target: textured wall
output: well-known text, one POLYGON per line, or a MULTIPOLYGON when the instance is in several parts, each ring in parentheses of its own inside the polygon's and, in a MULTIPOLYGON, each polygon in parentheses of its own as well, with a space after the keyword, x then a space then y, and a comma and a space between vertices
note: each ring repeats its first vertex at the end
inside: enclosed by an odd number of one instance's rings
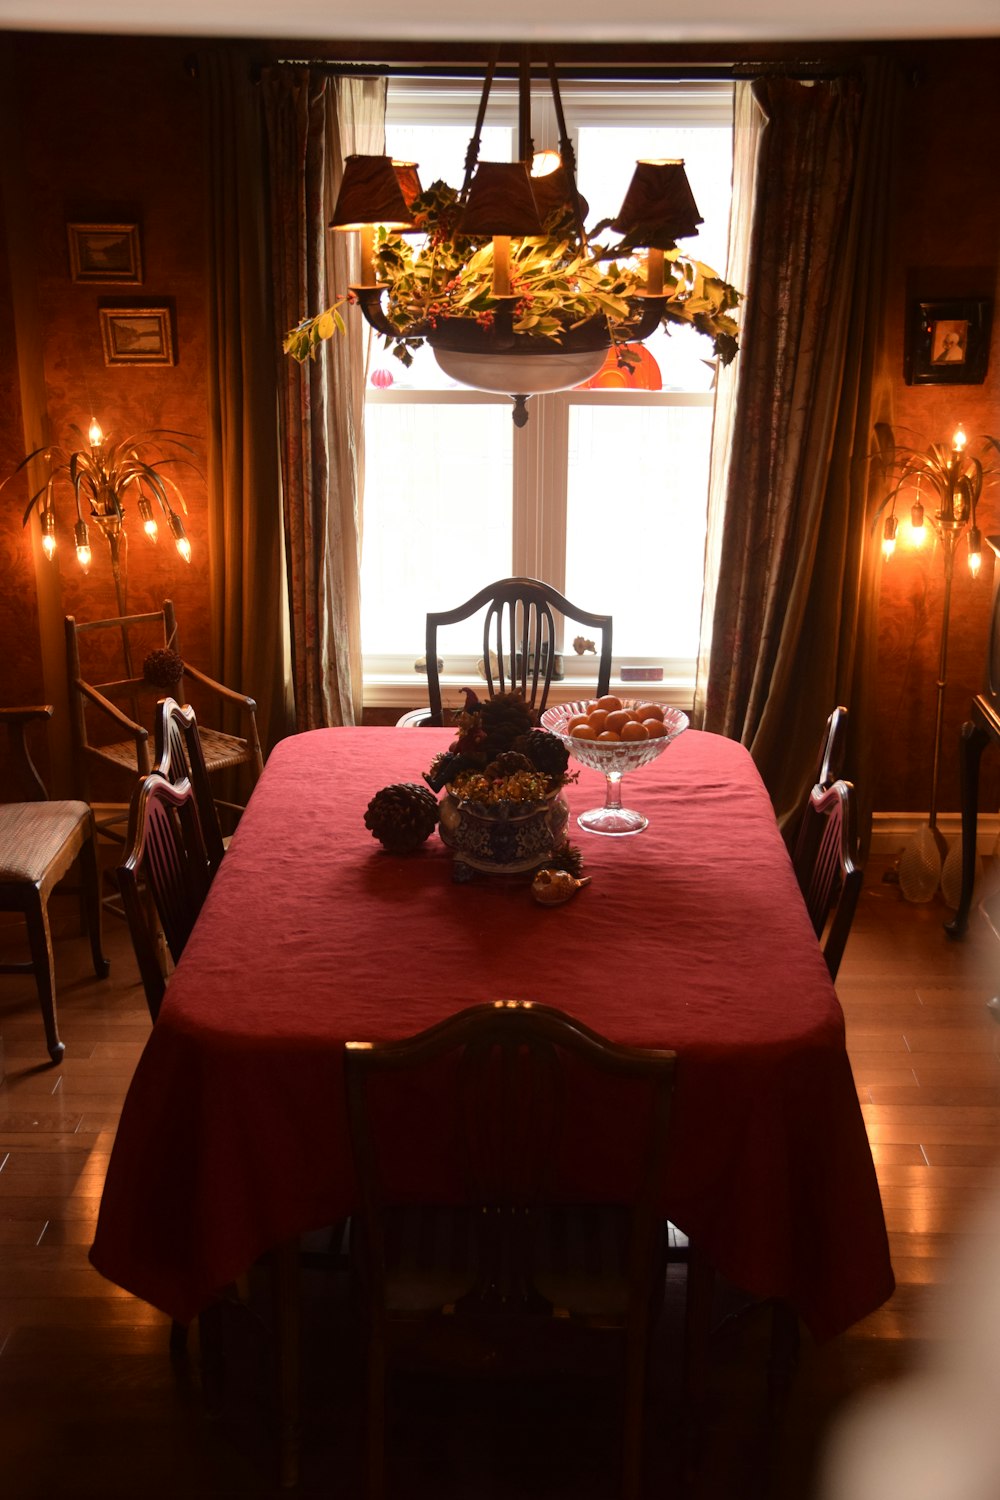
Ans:
MULTIPOLYGON (((1000 160, 995 147, 1000 139, 1000 43, 993 41, 920 48, 917 79, 907 91, 894 215, 893 274, 889 310, 889 346, 897 439, 915 447, 949 439, 961 419, 974 452, 983 433, 1000 436, 1000 317, 995 310, 990 363, 984 385, 906 385, 903 376, 904 330, 908 304, 913 298, 936 299, 996 294, 1000 238, 1000 160)), ((907 551, 901 541, 882 574, 879 656, 880 761, 876 768, 875 807, 881 810, 927 809, 930 794, 944 582, 940 548, 907 551)), ((958 807, 958 733, 973 695, 982 687, 994 557, 987 547, 978 581, 970 579, 965 541, 960 543, 953 589, 939 806, 943 810, 958 807)), ((1000 482, 986 485, 979 524, 984 535, 1000 531, 1000 482)), ((984 756, 982 808, 996 808, 1000 785, 1000 756, 984 756)), ((1000 471, 1000 453, 993 453, 993 463, 1000 471)), ((900 509, 908 521, 909 500, 900 509)))
MULTIPOLYGON (((206 334, 203 159, 200 86, 185 69, 183 44, 126 39, 7 36, 0 39, 11 89, 4 98, 21 151, 20 171, 8 190, 6 206, 14 235, 25 236, 37 309, 50 440, 80 446, 68 430, 72 422, 85 430, 93 413, 114 439, 155 427, 190 433, 203 456, 206 432, 205 381, 206 334), (78 284, 70 276, 66 226, 68 222, 139 222, 144 266, 142 285, 78 284), (176 363, 172 366, 106 366, 98 310, 101 304, 169 305, 175 313, 176 363)), ((185 566, 164 529, 155 548, 146 540, 132 506, 127 505, 129 610, 145 611, 171 596, 176 603, 185 655, 206 669, 209 665, 208 556, 203 459, 197 469, 176 472, 190 511, 184 522, 192 542, 193 562, 185 566)), ((0 493, 0 553, 5 575, 0 600, 0 702, 35 701, 41 696, 39 632, 30 534, 20 527, 28 490, 21 477, 0 493)), ((70 613, 85 621, 117 613, 108 546, 92 526, 93 565, 84 576, 72 550, 73 499, 66 489, 57 499, 60 551, 54 617, 70 613)), ((10 295, 3 295, 0 321, 0 479, 7 476, 24 453, 10 295)), ((0 286, 9 291, 6 254, 0 251, 0 286)))

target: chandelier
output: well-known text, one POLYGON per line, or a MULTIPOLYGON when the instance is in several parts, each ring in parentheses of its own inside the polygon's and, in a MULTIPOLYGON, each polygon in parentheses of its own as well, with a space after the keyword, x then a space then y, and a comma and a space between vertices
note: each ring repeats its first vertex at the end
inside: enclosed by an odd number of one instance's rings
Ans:
MULTIPOLYGON (((681 159, 640 159, 618 214, 586 230, 587 207, 577 188, 574 150, 566 125, 554 62, 546 63, 559 134, 559 149, 536 152, 531 137, 531 64, 521 61, 518 82, 518 161, 480 161, 480 139, 496 65, 495 57, 487 68, 460 191, 440 181, 423 191, 416 164, 381 156, 348 156, 330 228, 361 235, 360 279, 346 295, 402 361, 410 364, 413 349, 426 342, 442 370, 462 385, 513 396, 515 424, 525 424, 529 395, 572 388, 594 376, 612 348, 622 366, 637 358, 627 347, 642 342, 660 325, 688 324, 710 337, 723 364, 735 356, 739 293, 708 267, 678 251, 677 240, 696 235, 701 219, 681 159)), ((320 342, 345 326, 338 305, 304 321, 286 336, 285 350, 301 361, 314 355, 320 342)))

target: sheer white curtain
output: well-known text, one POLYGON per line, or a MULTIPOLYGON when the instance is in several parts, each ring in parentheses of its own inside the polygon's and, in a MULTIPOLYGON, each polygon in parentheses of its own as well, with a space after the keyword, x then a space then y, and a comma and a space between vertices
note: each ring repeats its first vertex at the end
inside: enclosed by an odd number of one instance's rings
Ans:
MULTIPOLYGON (((719 365, 713 421, 703 598, 694 702, 695 723, 703 722, 723 529, 729 477, 732 428, 740 376, 741 360, 739 354, 727 368, 719 365)), ((753 95, 751 81, 738 80, 734 87, 732 202, 726 272, 728 282, 744 291, 747 284, 760 137, 766 121, 753 95)))

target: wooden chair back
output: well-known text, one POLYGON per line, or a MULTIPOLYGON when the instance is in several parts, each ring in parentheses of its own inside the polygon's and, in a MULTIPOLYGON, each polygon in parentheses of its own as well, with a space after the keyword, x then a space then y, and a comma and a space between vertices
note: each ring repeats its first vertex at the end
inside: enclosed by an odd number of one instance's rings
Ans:
MULTIPOLYGON (((132 782, 152 769, 148 727, 153 718, 153 704, 166 690, 144 680, 144 662, 152 651, 171 651, 181 656, 175 612, 170 599, 158 611, 81 623, 72 616, 64 618, 71 725, 75 754, 87 800, 95 801, 91 777, 100 765, 114 773, 114 780, 131 794, 132 782), (86 650, 86 662, 82 661, 81 646, 86 650)), ((246 764, 254 781, 263 767, 253 699, 214 680, 182 658, 184 668, 170 696, 181 702, 192 692, 221 709, 240 710, 242 736, 200 725, 207 770, 212 774, 246 764)), ((240 804, 224 804, 240 811, 240 804)))
MULTIPOLYGON (((549 1339, 565 1328, 616 1331, 624 1341, 626 1381, 623 1494, 637 1497, 647 1340, 662 1247, 658 1199, 662 1191, 675 1053, 619 1047, 558 1010, 516 1001, 472 1007, 407 1040, 348 1044, 345 1057, 350 1131, 360 1195, 356 1237, 369 1313, 369 1496, 381 1493, 385 1361, 393 1327, 407 1326, 407 1352, 414 1352, 410 1329, 423 1318, 438 1358, 450 1330, 459 1362, 476 1339, 495 1339, 509 1355, 511 1334, 521 1338, 529 1369, 538 1352, 541 1329, 549 1339), (581 1122, 573 1101, 582 1077, 614 1075, 642 1081, 650 1114, 640 1147, 617 1172, 610 1202, 605 1183, 592 1203, 580 1203, 580 1186, 567 1175, 568 1143, 581 1122), (396 1175, 400 1141, 411 1151, 425 1111, 410 1090, 421 1075, 437 1078, 436 1098, 447 1092, 440 1158, 455 1166, 461 1204, 408 1202, 407 1180, 396 1175), (590 1316, 603 1272, 605 1292, 613 1284, 619 1296, 596 1296, 601 1314, 590 1316), (417 1265, 408 1261, 406 1249, 416 1239, 426 1248, 417 1265)), ((588 1129, 595 1127, 594 1094, 586 1089, 588 1129)))
POLYGON ((190 705, 182 705, 168 695, 158 701, 155 720, 155 771, 176 785, 186 779, 191 783, 197 805, 201 829, 213 874, 221 863, 225 846, 210 782, 195 711, 190 705))
POLYGON ((795 855, 795 869, 814 931, 823 944, 823 951, 831 977, 836 977, 850 931, 863 878, 863 870, 858 862, 853 785, 841 778, 825 789, 817 784, 810 795, 795 855))
POLYGON ((483 630, 483 661, 489 695, 518 688, 538 714, 544 710, 554 673, 557 644, 555 612, 600 636, 597 697, 609 692, 612 655, 612 616, 582 610, 545 582, 525 577, 510 577, 488 585, 455 609, 428 613, 426 623, 426 656, 429 708, 425 723, 442 725, 443 717, 438 659, 438 629, 472 617, 486 606, 483 630))
POLYGON ((122 900, 151 1016, 155 1023, 167 984, 160 957, 160 932, 175 964, 180 958, 210 887, 212 874, 200 824, 194 791, 188 780, 173 784, 154 772, 138 781, 131 800, 126 855, 117 872, 122 900))

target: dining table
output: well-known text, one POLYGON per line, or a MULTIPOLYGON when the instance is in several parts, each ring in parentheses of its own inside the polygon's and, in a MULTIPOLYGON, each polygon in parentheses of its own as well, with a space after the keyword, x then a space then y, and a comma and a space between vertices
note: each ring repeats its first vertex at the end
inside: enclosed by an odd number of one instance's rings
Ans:
MULTIPOLYGON (((411 853, 390 854, 366 828, 365 809, 380 788, 420 779, 455 732, 437 728, 344 727, 297 733, 274 747, 206 898, 130 1083, 107 1173, 90 1261, 105 1277, 184 1323, 194 1317, 270 1248, 349 1217, 357 1202, 342 1069, 346 1042, 402 1038, 473 1004, 517 999, 558 1007, 618 1044, 675 1050, 678 1061, 660 1207, 720 1275, 752 1295, 785 1301, 818 1339, 835 1336, 883 1304, 894 1285, 880 1195, 845 1042, 844 1018, 767 793, 747 749, 725 737, 688 728, 656 759, 625 778, 626 800, 649 818, 641 834, 619 837, 583 833, 574 820, 603 799, 603 777, 584 766, 563 791, 571 812, 567 830, 590 882, 563 906, 543 906, 531 899, 531 874, 453 878, 453 858, 436 831, 411 853)), ((599 1168, 593 1141, 581 1146, 580 1175, 599 1168)))

